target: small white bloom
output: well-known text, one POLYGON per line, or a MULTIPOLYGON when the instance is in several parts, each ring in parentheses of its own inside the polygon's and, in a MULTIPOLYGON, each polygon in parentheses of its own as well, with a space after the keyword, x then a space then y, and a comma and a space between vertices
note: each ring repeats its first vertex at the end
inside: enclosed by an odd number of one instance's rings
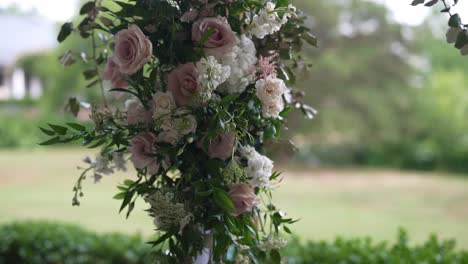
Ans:
POLYGON ((230 66, 224 66, 218 62, 214 56, 210 56, 202 59, 197 63, 197 69, 200 74, 197 81, 200 86, 205 90, 204 92, 211 94, 219 85, 223 83, 229 78, 231 74, 231 70, 230 66))
POLYGON ((251 39, 244 35, 239 36, 241 37, 236 37, 236 44, 230 52, 224 55, 221 59, 221 64, 231 67, 231 75, 225 83, 219 86, 217 90, 220 92, 230 94, 242 93, 248 85, 254 82, 255 76, 255 66, 258 61, 255 45, 251 39))
POLYGON ((281 97, 287 90, 287 89, 286 85, 282 79, 277 78, 273 76, 269 76, 265 79, 261 79, 257 81, 256 86, 256 94, 259 99, 263 101, 269 101, 273 99, 281 97))
POLYGON ((242 157, 247 158, 247 166, 245 169, 246 174, 250 178, 250 182, 253 186, 260 187, 268 187, 270 184, 270 178, 272 174, 273 170, 273 161, 267 157, 258 153, 253 147, 249 146, 242 146, 239 150, 242 157))
POLYGON ((275 98, 271 100, 266 102, 263 102, 263 115, 268 118, 278 118, 280 113, 284 110, 285 107, 284 102, 282 98, 275 98))
POLYGON ((257 37, 257 38, 261 39, 265 38, 265 36, 273 34, 281 29, 282 26, 287 23, 290 17, 294 16, 296 12, 296 8, 291 5, 288 6, 282 18, 280 18, 277 12, 275 4, 271 2, 267 2, 264 9, 260 10, 260 12, 253 17, 251 27, 251 33, 257 37))
POLYGON ((117 170, 125 172, 127 171, 127 167, 126 164, 127 162, 123 154, 118 153, 114 152, 113 154, 112 152, 112 157, 114 165, 117 170))
POLYGON ((277 118, 283 109, 285 105, 282 97, 288 90, 283 80, 273 76, 269 76, 265 79, 261 79, 257 81, 256 86, 256 94, 258 98, 262 101, 263 107, 263 113, 265 117, 270 117, 277 118))

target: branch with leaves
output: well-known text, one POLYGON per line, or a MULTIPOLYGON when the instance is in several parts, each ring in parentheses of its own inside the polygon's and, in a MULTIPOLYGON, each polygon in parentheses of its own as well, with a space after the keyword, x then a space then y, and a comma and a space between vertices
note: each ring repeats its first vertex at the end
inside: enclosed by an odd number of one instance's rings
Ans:
POLYGON ((410 4, 414 6, 423 5, 429 7, 434 6, 439 3, 443 5, 443 9, 440 11, 449 15, 449 19, 448 24, 449 28, 446 35, 447 39, 447 42, 454 45, 456 49, 460 50, 460 53, 464 56, 468 55, 468 24, 464 24, 460 15, 451 11, 453 7, 457 5, 459 1, 458 0, 454 0, 452 4, 445 0, 429 0, 431 1, 423 0, 412 0, 414 1, 410 4))

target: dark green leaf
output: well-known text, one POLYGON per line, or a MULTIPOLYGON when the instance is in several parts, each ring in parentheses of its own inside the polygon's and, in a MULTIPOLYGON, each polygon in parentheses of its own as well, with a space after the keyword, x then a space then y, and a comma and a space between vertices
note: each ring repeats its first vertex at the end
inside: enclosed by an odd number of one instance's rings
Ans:
POLYGON ((39 145, 44 146, 52 145, 55 144, 60 143, 60 137, 56 137, 54 138, 53 138, 44 142, 40 143, 39 144, 39 145))
POLYGON ((73 29, 73 24, 71 23, 66 23, 64 24, 63 24, 60 30, 59 34, 57 38, 58 42, 62 42, 72 33, 73 29))
POLYGON ((88 13, 94 9, 96 5, 95 4, 95 3, 91 1, 86 3, 81 7, 80 11, 80 15, 83 15, 88 13))
POLYGON ((79 124, 73 123, 66 123, 68 126, 76 130, 81 132, 86 131, 86 127, 83 126, 79 124))
POLYGON ((49 136, 54 136, 56 133, 53 131, 46 129, 45 129, 41 127, 39 127, 41 131, 45 134, 49 136))
POLYGON ((228 193, 221 189, 217 188, 215 190, 214 188, 213 198, 215 203, 222 209, 227 212, 231 212, 235 210, 234 204, 233 203, 228 193))
POLYGON ((50 128, 58 134, 61 135, 65 135, 67 133, 68 129, 68 128, 61 126, 50 124, 48 124, 50 128))

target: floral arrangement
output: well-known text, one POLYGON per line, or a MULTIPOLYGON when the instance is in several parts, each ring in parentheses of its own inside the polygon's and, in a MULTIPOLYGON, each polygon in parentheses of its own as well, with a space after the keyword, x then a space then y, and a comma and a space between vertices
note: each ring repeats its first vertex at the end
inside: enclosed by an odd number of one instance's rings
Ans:
MULTIPOLYGON (((272 204, 272 188, 281 181, 280 173, 274 171, 273 161, 261 153, 265 142, 278 138, 289 111, 298 109, 311 119, 316 111, 302 102, 303 92, 292 89, 297 70, 307 67, 299 54, 304 41, 315 46, 317 41, 304 24, 306 17, 286 0, 259 1, 245 0, 137 0, 104 2, 97 0, 85 3, 79 12, 82 16, 79 23, 67 23, 62 26, 58 39, 62 43, 72 32, 91 40, 92 52, 67 51, 60 59, 66 66, 80 59, 90 68, 83 73, 91 88, 96 87, 102 91, 102 102, 92 103, 91 126, 72 123, 64 125, 53 125, 40 129, 51 138, 41 145, 48 145, 78 141, 88 148, 100 148, 98 156, 83 160, 87 164, 74 187, 73 205, 80 205, 84 180, 91 177, 96 182, 117 171, 127 171, 127 163, 131 163, 135 169, 135 174, 118 186, 119 192, 114 198, 122 201, 121 211, 127 211, 127 218, 140 198, 147 204, 148 213, 154 220, 157 240, 151 242, 161 263, 281 263, 280 248, 286 245, 282 234, 290 232, 288 225, 295 222, 272 204)), ((68 107, 76 114, 80 108, 80 102, 73 98, 68 107)))

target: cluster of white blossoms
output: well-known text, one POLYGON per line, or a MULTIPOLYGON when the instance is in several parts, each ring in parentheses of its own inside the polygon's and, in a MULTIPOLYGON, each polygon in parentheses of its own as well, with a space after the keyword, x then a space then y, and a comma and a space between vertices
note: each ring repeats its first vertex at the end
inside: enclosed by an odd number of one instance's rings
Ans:
POLYGON ((197 63, 197 69, 199 73, 198 82, 199 86, 204 90, 198 95, 201 97, 201 101, 206 102, 211 98, 213 91, 217 89, 219 85, 225 82, 231 75, 231 69, 230 65, 224 65, 220 64, 214 56, 210 56, 202 59, 197 63))
POLYGON ((225 83, 219 86, 217 90, 222 93, 231 94, 242 93, 246 89, 248 85, 253 83, 255 79, 255 69, 254 65, 256 65, 258 61, 255 45, 251 39, 244 35, 239 36, 241 37, 236 37, 236 44, 230 52, 224 55, 221 59, 221 63, 226 66, 229 66, 231 70, 230 76, 225 83))
POLYGON ((270 117, 277 118, 285 106, 283 96, 288 90, 286 85, 283 80, 278 78, 274 75, 268 75, 265 79, 261 79, 257 81, 256 86, 256 93, 257 97, 261 100, 263 107, 263 115, 266 117, 270 117))
POLYGON ((183 203, 178 203, 174 201, 174 195, 168 192, 164 193, 160 191, 157 191, 152 194, 145 197, 146 202, 150 204, 151 208, 149 210, 150 214, 154 217, 154 223, 156 227, 160 229, 167 230, 175 226, 178 226, 181 232, 190 221, 193 215, 187 212, 184 207, 183 203))
POLYGON ((282 18, 278 15, 278 11, 280 11, 276 9, 276 4, 271 2, 267 2, 264 9, 260 10, 261 11, 253 16, 250 32, 258 38, 261 39, 265 38, 265 36, 273 34, 281 29, 282 26, 287 23, 290 18, 296 14, 296 9, 293 5, 289 5, 285 10, 282 18))
POLYGON ((84 158, 84 162, 90 165, 90 169, 94 171, 93 177, 95 183, 99 182, 102 178, 102 175, 109 175, 114 174, 115 171, 127 171, 126 160, 122 154, 114 152, 112 155, 112 161, 106 157, 100 154, 98 154, 94 160, 89 157, 84 158))
POLYGON ((251 185, 262 188, 269 187, 270 183, 270 178, 272 174, 273 170, 273 161, 267 157, 258 153, 253 147, 249 146, 243 146, 239 149, 242 157, 247 159, 247 166, 244 170, 250 180, 251 185))
POLYGON ((265 239, 261 241, 259 245, 259 249, 265 252, 275 249, 279 249, 283 248, 287 246, 287 241, 283 238, 275 235, 269 234, 265 239))

